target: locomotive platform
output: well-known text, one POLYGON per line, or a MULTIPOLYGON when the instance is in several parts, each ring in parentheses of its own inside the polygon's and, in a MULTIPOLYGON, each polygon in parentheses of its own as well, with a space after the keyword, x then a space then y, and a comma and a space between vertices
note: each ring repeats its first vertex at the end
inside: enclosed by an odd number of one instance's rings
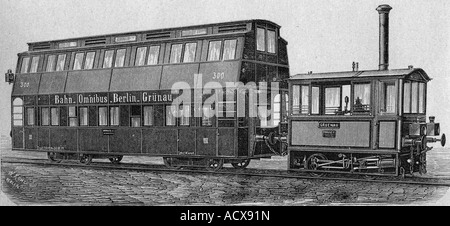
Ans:
MULTIPOLYGON (((148 172, 47 166, 24 164, 2 163, 1 168, 1 188, 4 193, 0 205, 222 205, 273 205, 277 206, 308 205, 450 205, 450 188, 445 186, 417 185, 404 184, 342 181, 335 181, 315 179, 303 179, 220 175, 210 174, 206 175, 198 174, 163 172, 148 172)), ((428 177, 444 178, 450 178, 450 149, 435 147, 428 155, 428 177)), ((249 168, 254 168, 280 170, 286 170, 286 157, 274 157, 270 159, 255 160, 250 163, 249 168)), ((8 142, 2 139, 1 150, 1 157, 12 157, 45 158, 45 153, 34 153, 12 152, 8 142)), ((163 164, 162 158, 138 157, 127 157, 122 161, 132 163, 163 164)), ((97 159, 93 161, 108 161, 97 159)))

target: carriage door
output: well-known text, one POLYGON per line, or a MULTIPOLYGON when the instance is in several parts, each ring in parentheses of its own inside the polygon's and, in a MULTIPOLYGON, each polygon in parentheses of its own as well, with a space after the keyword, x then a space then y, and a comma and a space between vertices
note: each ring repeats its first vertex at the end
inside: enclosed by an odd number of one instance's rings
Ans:
POLYGON ((12 124, 13 122, 11 134, 12 136, 12 147, 15 148, 23 149, 24 147, 24 117, 23 102, 22 98, 18 97, 17 97, 13 99, 12 108, 12 124))

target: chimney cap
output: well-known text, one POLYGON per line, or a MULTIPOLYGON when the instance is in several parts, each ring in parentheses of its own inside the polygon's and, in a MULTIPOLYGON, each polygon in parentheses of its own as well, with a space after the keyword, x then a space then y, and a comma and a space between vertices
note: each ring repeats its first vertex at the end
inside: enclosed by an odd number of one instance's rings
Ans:
POLYGON ((379 5, 376 9, 380 14, 383 13, 389 13, 389 12, 392 8, 392 7, 386 4, 382 4, 384 5, 379 5))

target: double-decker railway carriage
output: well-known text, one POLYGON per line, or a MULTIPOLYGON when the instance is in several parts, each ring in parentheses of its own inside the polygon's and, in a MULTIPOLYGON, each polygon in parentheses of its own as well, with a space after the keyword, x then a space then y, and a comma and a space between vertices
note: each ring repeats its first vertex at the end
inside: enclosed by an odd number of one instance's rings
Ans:
POLYGON ((427 84, 431 79, 424 70, 410 66, 406 69, 388 70, 388 16, 391 6, 382 5, 377 8, 380 15, 380 61, 379 70, 359 71, 356 66, 351 72, 313 73, 295 75, 289 80, 290 94, 289 145, 289 156, 288 169, 294 171, 305 171, 320 175, 327 172, 339 172, 386 175, 402 175, 415 172, 426 173, 426 153, 432 148, 427 146, 428 142, 440 141, 443 147, 445 143, 445 133, 440 139, 436 138, 440 133, 440 127, 432 115, 426 123, 427 84))
POLYGON ((18 62, 15 75, 10 70, 6 75, 6 81, 13 83, 12 98, 12 150, 48 152, 49 159, 56 161, 67 158, 78 158, 84 163, 89 163, 95 157, 108 158, 115 164, 126 155, 161 156, 168 167, 193 166, 205 166, 216 171, 225 163, 231 163, 238 168, 247 166, 250 159, 270 156, 281 153, 283 148, 279 124, 287 121, 286 101, 288 88, 286 80, 289 76, 289 70, 286 41, 280 37, 280 25, 264 20, 250 20, 224 23, 126 33, 30 43, 28 51, 18 54, 18 62), (260 96, 267 95, 269 101, 259 104, 251 101, 253 90, 235 88, 240 85, 254 84, 257 90, 261 81, 269 87, 276 83, 277 89, 257 91, 260 96), (265 117, 252 117, 248 114, 252 106, 266 112, 265 117), (240 104, 246 108, 239 115, 240 104))

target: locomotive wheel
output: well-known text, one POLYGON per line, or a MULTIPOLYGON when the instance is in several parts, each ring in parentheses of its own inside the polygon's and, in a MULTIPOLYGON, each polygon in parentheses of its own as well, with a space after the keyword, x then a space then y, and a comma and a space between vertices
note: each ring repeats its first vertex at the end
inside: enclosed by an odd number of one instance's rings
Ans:
MULTIPOLYGON (((306 168, 309 170, 318 170, 318 160, 327 160, 326 156, 322 154, 318 153, 317 153, 309 156, 306 160, 306 168)), ((318 177, 324 176, 326 174, 324 173, 310 172, 310 175, 318 177)))
POLYGON ((218 171, 223 167, 224 161, 223 159, 207 159, 207 163, 206 166, 207 170, 212 171, 218 171))
POLYGON ((121 155, 120 155, 110 158, 109 159, 111 163, 115 164, 119 164, 120 162, 123 158, 123 156, 121 155))
POLYGON ((427 173, 426 164, 426 153, 424 153, 420 155, 419 160, 420 158, 419 163, 419 173, 420 175, 425 174, 427 173))
POLYGON ((249 164, 251 160, 252 159, 245 159, 243 160, 239 161, 241 162, 233 162, 231 163, 234 168, 238 169, 242 169, 246 168, 249 164))
POLYGON ((80 158, 80 162, 83 164, 88 165, 92 162, 93 156, 88 154, 83 154, 80 158))
POLYGON ((176 159, 171 157, 163 157, 164 164, 167 168, 172 169, 180 169, 181 167, 182 166, 178 166, 174 164, 176 159))
POLYGON ((59 163, 63 160, 59 159, 56 159, 56 153, 54 152, 47 152, 47 156, 50 161, 51 162, 55 163, 59 163))

